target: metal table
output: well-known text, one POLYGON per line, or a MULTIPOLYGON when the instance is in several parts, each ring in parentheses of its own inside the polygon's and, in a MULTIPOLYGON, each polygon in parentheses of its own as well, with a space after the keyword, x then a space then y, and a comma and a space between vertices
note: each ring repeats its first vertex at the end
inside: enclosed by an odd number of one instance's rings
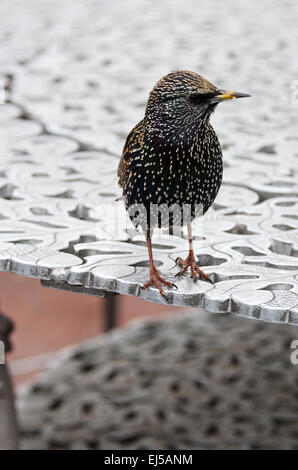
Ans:
MULTIPOLYGON (((246 91, 254 96, 249 103, 230 103, 216 111, 213 122, 223 146, 225 166, 223 185, 213 207, 204 218, 204 225, 195 226, 195 250, 201 265, 214 282, 214 286, 202 281, 194 282, 187 276, 174 280, 179 289, 168 292, 168 304, 203 308, 209 312, 229 312, 246 317, 273 322, 298 324, 298 267, 297 100, 289 80, 295 79, 297 33, 294 0, 271 8, 266 0, 258 4, 258 12, 249 4, 237 5, 237 22, 225 14, 235 7, 233 0, 216 6, 218 14, 214 17, 214 5, 202 7, 196 16, 197 1, 190 0, 188 10, 176 1, 173 14, 166 23, 163 19, 173 10, 166 0, 152 10, 149 0, 125 2, 125 9, 119 5, 78 0, 75 7, 69 2, 54 2, 34 2, 2 2, 0 12, 5 19, 0 31, 3 47, 0 52, 1 70, 8 74, 1 79, 5 85, 5 103, 0 106, 0 141, 1 157, 0 180, 0 269, 24 276, 38 278, 44 285, 97 295, 128 294, 153 302, 166 303, 155 288, 143 290, 139 287, 148 278, 148 263, 146 247, 142 235, 132 236, 131 229, 116 224, 117 236, 111 236, 111 228, 120 210, 114 201, 120 193, 117 187, 116 169, 125 137, 134 124, 142 118, 148 92, 157 79, 170 70, 181 68, 197 70, 219 85, 246 91), (18 22, 15 4, 23 21, 18 22), (223 15, 229 23, 221 22, 223 15), (281 22, 288 27, 279 28, 281 22)), ((152 239, 156 264, 168 280, 176 274, 175 259, 187 253, 187 240, 159 235, 152 239)))
MULTIPOLYGON (((297 39, 296 21, 290 7, 277 6, 269 12, 265 2, 260 4, 258 17, 262 24, 263 40, 259 38, 260 29, 249 6, 239 6, 239 19, 227 38, 222 31, 222 24, 207 6, 193 17, 190 8, 186 13, 177 3, 176 10, 187 17, 183 23, 183 42, 177 42, 174 57, 169 42, 160 50, 161 40, 165 38, 164 23, 157 19, 167 11, 166 3, 149 14, 149 0, 142 0, 137 21, 134 1, 128 1, 125 9, 115 5, 106 10, 91 0, 86 3, 80 0, 70 16, 68 7, 71 3, 38 6, 32 1, 22 12, 25 16, 21 28, 15 28, 13 38, 4 31, 5 45, 0 56, 6 76, 6 103, 0 106, 1 161, 0 176, 0 269, 25 276, 39 278, 44 284, 92 294, 116 293, 134 295, 153 302, 165 302, 154 287, 144 291, 139 287, 148 277, 147 252, 142 234, 131 239, 131 225, 127 231, 120 224, 112 231, 122 203, 114 202, 120 191, 117 186, 116 169, 125 137, 131 128, 143 115, 148 90, 161 75, 176 67, 192 68, 212 50, 213 61, 208 61, 208 77, 216 83, 251 93, 252 99, 219 107, 212 120, 224 149, 224 183, 213 207, 194 230, 198 238, 194 248, 201 264, 214 281, 214 286, 202 281, 195 283, 187 277, 175 280, 179 289, 168 293, 168 304, 183 306, 199 306, 210 312, 227 312, 273 322, 298 324, 298 224, 297 99, 288 77, 295 77, 295 51, 291 46, 297 39), (209 32, 199 33, 209 24, 210 14, 219 38, 224 39, 227 48, 233 48, 236 40, 239 50, 255 48, 259 54, 233 55, 226 64, 222 49, 198 40, 209 32), (272 42, 272 25, 282 19, 287 25, 287 42, 280 28, 276 34, 276 44, 272 42), (146 23, 149 15, 157 29, 145 28, 136 45, 136 27, 146 23), (77 33, 82 16, 93 27, 77 33), (118 19, 127 23, 125 28, 106 29, 118 19), (278 50, 278 61, 266 53, 269 46, 278 50), (245 24, 250 34, 244 35, 236 28, 237 24, 245 24), (141 53, 149 40, 150 46, 145 59, 141 53), (259 77, 248 74, 258 66, 259 77), (67 15, 69 29, 62 20, 63 15, 67 15), (261 67, 266 54, 266 68, 261 67), (185 47, 190 53, 185 59, 185 47), (55 13, 59 7, 59 21, 55 13)), ((156 237, 152 242, 158 268, 171 280, 176 272, 175 259, 187 252, 187 240, 175 237, 156 237)), ((16 21, 15 9, 6 4, 1 7, 9 32, 16 21)), ((192 0, 192 8, 196 11, 196 2, 192 0)))
MULTIPOLYGON (((28 277, 39 278, 44 285, 102 296, 115 293, 138 296, 148 301, 180 306, 201 307, 210 312, 231 312, 238 315, 274 322, 298 324, 298 246, 297 212, 298 202, 298 186, 294 177, 288 175, 295 163, 295 149, 286 142, 280 142, 277 149, 262 148, 255 152, 246 150, 249 155, 241 164, 242 171, 239 176, 237 156, 226 152, 228 165, 225 169, 224 183, 214 206, 193 228, 196 236, 195 249, 200 264, 213 280, 214 286, 200 280, 194 283, 187 273, 183 278, 175 279, 178 289, 167 290, 167 302, 154 287, 142 291, 141 286, 148 276, 148 262, 146 244, 142 234, 132 237, 133 227, 122 220, 125 213, 122 201, 114 202, 118 194, 116 172, 118 157, 107 151, 81 149, 79 141, 52 133, 32 116, 22 119, 22 107, 11 103, 0 106, 2 131, 9 127, 23 136, 8 144, 2 157, 3 162, 0 178, 0 269, 28 277), (284 159, 283 175, 276 175, 280 158, 284 159)), ((187 239, 161 233, 153 239, 153 247, 158 268, 169 280, 173 279, 178 269, 175 265, 176 258, 187 253, 187 239)), ((250 146, 248 136, 243 148, 250 146)))

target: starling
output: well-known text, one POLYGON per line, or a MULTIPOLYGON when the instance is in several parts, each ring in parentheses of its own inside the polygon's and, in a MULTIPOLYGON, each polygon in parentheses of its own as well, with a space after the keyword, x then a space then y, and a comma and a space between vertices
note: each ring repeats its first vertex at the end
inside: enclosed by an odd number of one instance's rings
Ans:
POLYGON ((141 287, 146 288, 152 285, 156 286, 161 294, 165 296, 162 284, 172 288, 176 285, 163 279, 155 267, 152 251, 151 239, 154 226, 162 226, 161 213, 152 211, 152 207, 169 207, 168 226, 176 224, 187 225, 189 244, 189 254, 185 260, 178 258, 177 264, 182 268, 178 275, 184 274, 190 266, 192 279, 196 280, 200 276, 204 279, 211 282, 208 277, 199 267, 196 262, 193 249, 191 222, 196 216, 196 207, 201 207, 200 215, 204 214, 212 204, 218 192, 222 181, 223 167, 221 146, 214 130, 209 121, 212 113, 219 102, 236 98, 247 97, 247 94, 219 89, 199 74, 188 71, 175 71, 161 78, 150 93, 146 108, 144 119, 135 126, 127 137, 118 169, 119 184, 122 188, 126 208, 133 223, 140 225, 146 237, 150 264, 150 279, 141 287), (189 218, 184 216, 185 207, 190 208, 189 218), (177 221, 177 211, 173 211, 172 207, 181 209, 177 221))

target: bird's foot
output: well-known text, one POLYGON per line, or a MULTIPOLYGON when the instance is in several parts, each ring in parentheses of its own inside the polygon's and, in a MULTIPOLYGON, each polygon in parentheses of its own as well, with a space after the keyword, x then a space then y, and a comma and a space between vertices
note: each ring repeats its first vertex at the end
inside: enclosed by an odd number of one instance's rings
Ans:
POLYGON ((203 272, 199 267, 196 262, 195 257, 193 251, 190 251, 188 256, 185 260, 181 258, 177 258, 176 260, 176 264, 183 268, 176 275, 176 276, 180 276, 184 274, 187 270, 189 266, 191 270, 191 277, 196 281, 198 280, 200 276, 204 279, 212 284, 214 284, 213 283, 206 273, 203 272))
POLYGON ((158 272, 156 268, 154 268, 150 270, 150 280, 143 284, 142 289, 146 289, 151 286, 154 285, 159 291, 161 295, 167 299, 161 284, 163 284, 171 288, 173 287, 177 288, 177 286, 173 283, 165 280, 158 272))

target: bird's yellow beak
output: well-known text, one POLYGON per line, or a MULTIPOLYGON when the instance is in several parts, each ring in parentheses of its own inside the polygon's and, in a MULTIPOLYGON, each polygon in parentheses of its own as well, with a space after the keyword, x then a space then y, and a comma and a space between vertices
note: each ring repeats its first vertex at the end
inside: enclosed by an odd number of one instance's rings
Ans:
POLYGON ((218 100, 221 101, 229 100, 239 98, 250 97, 250 95, 249 94, 232 91, 230 91, 220 90, 219 94, 217 96, 218 100))

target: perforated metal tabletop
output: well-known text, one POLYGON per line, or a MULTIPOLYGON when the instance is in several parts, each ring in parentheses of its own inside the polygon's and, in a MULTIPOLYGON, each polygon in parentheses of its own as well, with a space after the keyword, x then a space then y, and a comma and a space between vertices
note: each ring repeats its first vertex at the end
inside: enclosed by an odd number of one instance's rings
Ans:
MULTIPOLYGON (((6 97, 7 103, 0 106, 1 161, 0 184, 0 269, 42 280, 46 285, 99 295, 114 293, 134 295, 153 302, 166 303, 156 289, 141 290, 141 284, 149 277, 146 245, 142 234, 132 236, 119 225, 116 239, 110 236, 117 211, 115 199, 121 194, 117 184, 116 169, 125 137, 135 123, 142 118, 148 93, 153 83, 170 70, 181 67, 198 71, 222 87, 238 89, 253 94, 250 102, 228 103, 217 110, 212 122, 223 145, 225 166, 223 185, 213 207, 195 229, 195 252, 201 265, 213 281, 214 285, 201 281, 194 283, 187 275, 175 281, 179 289, 167 291, 168 304, 203 307, 207 312, 227 312, 272 322, 298 324, 298 195, 297 106, 291 97, 291 80, 295 78, 296 51, 284 37, 285 29, 276 29, 272 38, 272 25, 277 15, 288 24, 287 35, 297 40, 297 29, 290 10, 277 5, 273 12, 264 5, 259 7, 268 17, 262 25, 262 41, 259 36, 258 18, 249 14, 250 5, 239 5, 239 14, 246 18, 247 34, 239 33, 236 21, 230 24, 224 49, 216 47, 215 39, 206 44, 207 31, 196 26, 207 24, 211 17, 207 7, 196 18, 177 1, 175 8, 188 19, 181 24, 181 40, 174 45, 156 18, 165 12, 163 3, 150 11, 150 2, 143 0, 138 8, 138 28, 134 14, 135 2, 126 2, 126 8, 105 4, 104 14, 98 2, 91 2, 87 9, 78 1, 69 18, 68 37, 55 21, 55 8, 43 4, 29 9, 37 23, 25 21, 21 33, 17 30, 1 50, 2 71, 14 74, 14 82, 6 97), (112 30, 106 41, 105 28, 120 15, 127 27, 112 30), (273 42, 280 53, 277 57, 266 53, 273 42), (93 26, 77 35, 81 20, 93 26), (137 32, 150 20, 156 28, 144 28, 141 37, 137 32), (231 55, 235 40, 241 53, 231 55), (256 47, 258 55, 243 53, 256 47), (152 46, 146 50, 146 41, 152 46)), ((153 237, 153 251, 160 271, 170 280, 176 275, 175 258, 187 253, 187 239, 164 236, 153 237)), ((211 16, 219 39, 225 32, 216 16, 211 16)), ((68 15, 67 4, 56 2, 60 17, 68 15)), ((15 19, 6 4, 6 25, 15 19)))

